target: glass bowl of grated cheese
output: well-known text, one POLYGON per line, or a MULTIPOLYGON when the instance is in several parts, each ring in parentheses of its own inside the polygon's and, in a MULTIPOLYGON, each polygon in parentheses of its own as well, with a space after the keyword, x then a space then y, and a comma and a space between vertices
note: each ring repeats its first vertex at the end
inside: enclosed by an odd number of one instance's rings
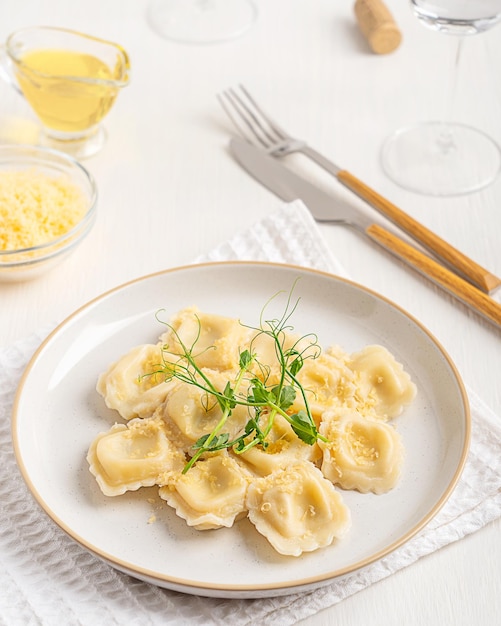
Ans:
POLYGON ((66 154, 47 148, 25 145, 0 145, 0 281, 17 281, 35 278, 58 263, 77 247, 91 230, 96 217, 97 189, 93 177, 82 165, 66 154))

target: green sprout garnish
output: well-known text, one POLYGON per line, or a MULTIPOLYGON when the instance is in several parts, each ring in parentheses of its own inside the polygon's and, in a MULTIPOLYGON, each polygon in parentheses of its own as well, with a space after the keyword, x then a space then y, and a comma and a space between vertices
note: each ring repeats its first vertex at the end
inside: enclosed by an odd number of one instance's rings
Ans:
POLYGON ((213 430, 199 438, 193 446, 194 453, 183 469, 183 473, 187 472, 203 454, 231 448, 235 454, 241 454, 257 445, 266 450, 268 444, 267 437, 273 426, 276 415, 281 415, 288 421, 298 438, 311 446, 318 440, 327 441, 318 431, 310 410, 305 391, 297 377, 304 364, 305 359, 318 357, 321 350, 315 335, 305 335, 290 348, 285 348, 286 331, 291 331, 294 327, 287 325, 299 302, 291 303, 292 289, 284 313, 280 319, 263 320, 266 304, 261 314, 259 327, 245 326, 256 332, 247 349, 239 353, 239 368, 233 380, 228 380, 223 391, 218 390, 197 363, 197 345, 202 326, 198 319, 198 333, 190 346, 185 345, 177 332, 171 325, 157 317, 161 323, 166 325, 173 334, 182 350, 173 353, 166 344, 162 347, 163 361, 152 375, 162 374, 166 381, 174 379, 196 386, 204 392, 203 401, 206 411, 218 404, 221 411, 221 417, 213 430), (252 347, 259 335, 266 335, 272 339, 279 367, 279 383, 269 385, 269 366, 260 362, 252 347), (236 406, 247 406, 249 418, 241 434, 233 440, 224 429, 236 406), (299 392, 304 408, 296 412, 288 411, 293 405, 299 392), (306 348, 299 346, 306 337, 310 340, 306 348), (245 381, 245 393, 240 389, 245 381))

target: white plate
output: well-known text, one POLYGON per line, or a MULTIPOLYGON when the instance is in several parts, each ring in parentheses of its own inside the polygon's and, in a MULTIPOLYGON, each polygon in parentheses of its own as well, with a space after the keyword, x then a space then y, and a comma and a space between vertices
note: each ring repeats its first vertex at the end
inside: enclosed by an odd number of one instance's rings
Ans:
MULTIPOLYGON (((13 419, 14 445, 19 466, 33 495, 50 517, 77 542, 120 570, 157 585, 182 592, 219 597, 269 597, 318 587, 380 559, 413 537, 441 509, 458 480, 466 459, 471 424, 466 393, 454 365, 441 347, 419 323, 389 301, 357 285, 325 273, 292 266, 237 262, 188 266, 149 276, 119 287, 84 306, 59 326, 37 351, 24 374, 16 400, 13 419), (169 315, 189 305, 197 305, 201 310, 240 318, 243 322, 256 325, 264 304, 279 290, 289 291, 299 276, 294 295, 302 298, 291 321, 297 333, 317 332, 321 345, 338 344, 351 353, 371 343, 384 344, 409 371, 419 390, 415 403, 396 421, 407 451, 402 481, 391 493, 381 496, 342 492, 352 512, 353 524, 349 537, 325 549, 296 558, 278 555, 245 519, 228 529, 201 532, 190 528, 159 500, 154 487, 111 499, 101 494, 85 460, 89 443, 119 417, 107 409, 95 390, 98 373, 136 344, 156 341, 163 328, 154 316, 163 307, 169 315)), ((272 303, 277 315, 283 311, 284 299, 272 303)))

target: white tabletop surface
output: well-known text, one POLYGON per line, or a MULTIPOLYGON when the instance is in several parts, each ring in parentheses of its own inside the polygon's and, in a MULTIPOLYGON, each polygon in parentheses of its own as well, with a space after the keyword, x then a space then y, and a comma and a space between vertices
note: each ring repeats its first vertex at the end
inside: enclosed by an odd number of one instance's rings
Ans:
MULTIPOLYGON (((59 321, 95 296, 133 278, 189 262, 275 210, 280 201, 246 175, 226 152, 231 129, 217 102, 216 92, 243 82, 263 104, 287 128, 363 180, 495 274, 501 275, 501 178, 485 190, 466 196, 442 199, 422 196, 400 189, 382 173, 379 150, 385 138, 399 126, 442 116, 449 67, 447 63, 448 38, 424 29, 411 14, 406 0, 388 0, 387 4, 404 34, 402 45, 392 55, 372 55, 356 25, 351 1, 258 0, 259 17, 245 36, 223 44, 204 46, 179 44, 164 40, 150 29, 145 16, 148 0, 58 0, 7 2, 0 2, 0 41, 19 27, 41 24, 74 28, 121 43, 131 55, 132 80, 105 121, 109 139, 101 152, 84 163, 96 178, 99 190, 98 221, 89 237, 66 262, 32 283, 0 284, 0 347, 4 347, 51 322, 59 321)), ((501 520, 497 521, 301 623, 311 626, 380 624, 384 626, 497 624, 501 610, 501 520)), ((321 226, 322 233, 351 278, 398 303, 430 329, 455 362, 467 386, 476 391, 501 419, 501 332, 417 274, 352 231, 342 227, 321 226)), ((476 125, 501 143, 501 26, 466 42, 453 115, 460 121, 476 125)), ((0 81, 0 138, 4 141, 26 141, 35 123, 27 104, 8 86, 0 81)), ((332 192, 356 205, 359 201, 335 183, 332 192)))

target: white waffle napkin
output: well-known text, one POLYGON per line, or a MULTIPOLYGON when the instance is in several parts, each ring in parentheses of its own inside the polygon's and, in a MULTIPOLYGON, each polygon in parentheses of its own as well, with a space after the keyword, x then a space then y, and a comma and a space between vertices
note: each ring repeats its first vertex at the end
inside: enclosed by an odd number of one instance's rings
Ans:
MULTIPOLYGON (((261 600, 227 600, 203 598, 167 591, 134 579, 115 570, 76 544, 40 510, 28 491, 17 469, 11 443, 10 418, 15 390, 28 360, 50 329, 44 330, 0 352, 0 589, 0 623, 9 626, 102 626, 129 626, 176 625, 205 626, 230 624, 237 626, 254 624, 280 626, 290 625, 336 603, 449 543, 464 537, 501 515, 501 422, 473 393, 469 393, 473 421, 471 450, 460 482, 446 505, 421 533, 401 548, 382 560, 337 582, 311 592, 261 600)), ((332 257, 309 213, 299 201, 286 206, 198 261, 235 259, 292 262, 340 274, 344 272, 332 257)))

